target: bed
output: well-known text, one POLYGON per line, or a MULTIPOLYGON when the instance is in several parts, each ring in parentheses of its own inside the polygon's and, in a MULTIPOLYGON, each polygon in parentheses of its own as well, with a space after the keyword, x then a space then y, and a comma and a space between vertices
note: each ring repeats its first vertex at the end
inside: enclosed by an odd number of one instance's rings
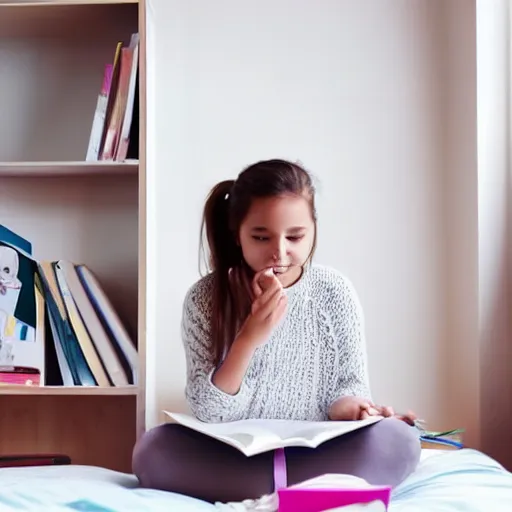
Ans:
MULTIPOLYGON (((218 512, 235 508, 212 504, 177 494, 140 488, 135 476, 96 467, 70 465, 62 466, 0 468, 0 512, 25 511, 136 512, 218 512)), ((389 512, 509 512, 512 505, 512 474, 504 470, 498 463, 480 452, 469 449, 449 451, 423 449, 421 461, 415 473, 393 491, 389 512)))

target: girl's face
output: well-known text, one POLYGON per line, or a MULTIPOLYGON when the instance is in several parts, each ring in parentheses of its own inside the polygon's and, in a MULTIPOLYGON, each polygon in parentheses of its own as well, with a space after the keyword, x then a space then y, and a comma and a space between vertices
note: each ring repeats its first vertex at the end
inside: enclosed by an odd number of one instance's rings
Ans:
POLYGON ((301 276, 302 267, 310 255, 314 240, 315 226, 311 213, 311 209, 307 199, 301 196, 289 195, 275 197, 254 199, 245 218, 240 227, 239 239, 245 261, 255 273, 267 268, 272 268, 283 286, 290 286, 301 276))

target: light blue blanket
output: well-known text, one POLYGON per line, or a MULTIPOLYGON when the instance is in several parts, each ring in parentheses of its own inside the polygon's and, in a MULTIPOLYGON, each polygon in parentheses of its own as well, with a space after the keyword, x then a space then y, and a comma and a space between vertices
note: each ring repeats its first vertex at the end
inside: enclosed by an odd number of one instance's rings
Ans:
MULTIPOLYGON (((29 511, 60 512, 64 511, 87 512, 214 512, 218 510, 214 505, 177 494, 138 488, 138 482, 134 476, 94 467, 82 466, 48 466, 50 467, 8 468, 0 469, 0 512, 29 511)), ((504 470, 497 462, 477 451, 466 449, 452 452, 425 451, 425 456, 415 473, 394 490, 389 512, 510 512, 512 508, 512 474, 504 470)))
POLYGON ((433 450, 433 455, 423 460, 414 474, 394 490, 389 512, 507 512, 512 510, 512 474, 491 458, 477 451, 466 449, 456 451, 437 453, 433 450))

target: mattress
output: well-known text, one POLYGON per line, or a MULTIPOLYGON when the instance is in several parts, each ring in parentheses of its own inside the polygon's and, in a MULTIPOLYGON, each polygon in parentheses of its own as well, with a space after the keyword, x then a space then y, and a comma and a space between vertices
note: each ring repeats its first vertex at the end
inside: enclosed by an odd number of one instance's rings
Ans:
MULTIPOLYGON (((196 499, 173 493, 139 488, 135 476, 96 467, 71 465, 0 469, 0 512, 27 511, 136 512, 218 512, 226 507, 219 507, 196 499)), ((512 474, 506 471, 495 461, 478 451, 465 449, 456 451, 423 450, 422 459, 415 473, 393 491, 389 512, 509 512, 512 501, 512 474)))
POLYGON ((416 471, 393 491, 389 512, 506 512, 511 510, 512 498, 512 473, 508 472, 496 461, 480 452, 468 449, 453 451, 423 450, 421 461, 416 471))

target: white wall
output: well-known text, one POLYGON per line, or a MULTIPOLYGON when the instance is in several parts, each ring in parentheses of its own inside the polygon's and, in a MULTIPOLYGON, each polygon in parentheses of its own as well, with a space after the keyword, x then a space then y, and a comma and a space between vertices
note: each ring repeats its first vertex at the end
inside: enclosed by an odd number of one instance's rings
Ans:
POLYGON ((149 73, 148 236, 148 360, 147 419, 149 428, 161 420, 161 408, 182 408, 185 371, 179 328, 182 300, 187 289, 197 278, 197 255, 200 215, 205 194, 216 181, 233 176, 254 160, 276 156, 301 160, 320 180, 319 196, 320 234, 317 261, 338 267, 351 278, 359 292, 366 316, 371 379, 376 399, 401 409, 412 408, 438 428, 448 427, 445 412, 447 372, 445 358, 449 330, 446 280, 449 270, 445 191, 444 98, 446 83, 440 2, 429 0, 319 0, 313 4, 305 0, 263 0, 253 4, 231 0, 195 3, 182 0, 147 0, 150 37, 149 73))

